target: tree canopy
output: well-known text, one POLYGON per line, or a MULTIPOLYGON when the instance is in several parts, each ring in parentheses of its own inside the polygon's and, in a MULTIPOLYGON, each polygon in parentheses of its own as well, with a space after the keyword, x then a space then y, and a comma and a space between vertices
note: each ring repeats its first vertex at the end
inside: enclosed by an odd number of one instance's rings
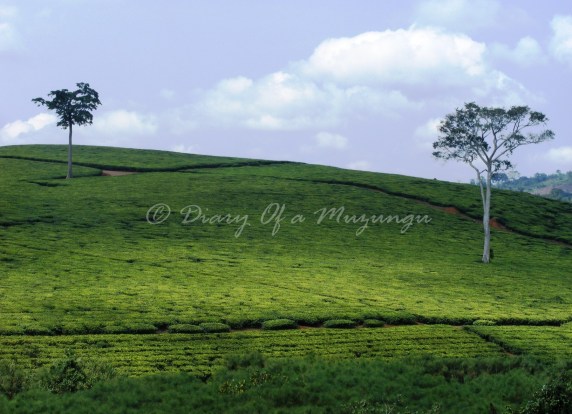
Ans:
POLYGON ((77 83, 78 90, 70 91, 66 89, 52 91, 47 95, 53 99, 49 100, 40 97, 31 100, 39 106, 45 106, 50 110, 54 110, 59 118, 57 125, 65 129, 73 125, 80 125, 91 124, 93 119, 92 112, 101 104, 98 92, 91 88, 88 83, 77 83))

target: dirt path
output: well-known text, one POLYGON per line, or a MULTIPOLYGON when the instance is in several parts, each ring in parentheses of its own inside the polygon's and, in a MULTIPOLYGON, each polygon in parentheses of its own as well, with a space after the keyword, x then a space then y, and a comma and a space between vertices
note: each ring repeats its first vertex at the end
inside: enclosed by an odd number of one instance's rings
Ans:
POLYGON ((139 172, 131 171, 126 171, 108 170, 102 170, 102 176, 122 176, 127 175, 136 174, 139 172))

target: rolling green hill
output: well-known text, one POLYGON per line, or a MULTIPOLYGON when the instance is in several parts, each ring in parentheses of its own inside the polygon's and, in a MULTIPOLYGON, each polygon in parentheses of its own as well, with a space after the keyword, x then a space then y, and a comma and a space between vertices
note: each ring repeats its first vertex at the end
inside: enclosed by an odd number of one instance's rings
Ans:
POLYGON ((300 356, 316 353, 335 358, 388 358, 428 354, 451 357, 501 356, 510 353, 532 354, 544 358, 570 358, 572 307, 572 204, 497 189, 493 195, 493 263, 481 264, 482 235, 479 190, 474 186, 388 174, 370 173, 306 164, 98 147, 74 147, 75 179, 65 180, 66 146, 0 146, 0 359, 17 359, 38 368, 62 356, 66 348, 111 362, 123 373, 136 376, 161 371, 187 371, 203 375, 222 363, 228 353, 256 349, 272 357, 300 356), (280 332, 260 330, 265 322, 286 319, 299 328, 280 332), (102 169, 138 173, 129 175, 102 176, 102 169), (322 326, 357 325, 358 329, 334 330, 322 326), (475 322, 502 326, 477 326, 460 329, 475 322))

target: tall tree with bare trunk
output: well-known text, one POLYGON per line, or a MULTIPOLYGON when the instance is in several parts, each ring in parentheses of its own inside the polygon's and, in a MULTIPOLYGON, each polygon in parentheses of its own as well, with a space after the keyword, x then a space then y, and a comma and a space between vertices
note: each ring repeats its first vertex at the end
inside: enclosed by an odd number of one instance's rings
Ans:
POLYGON ((536 144, 554 138, 554 133, 548 129, 544 129, 549 119, 543 114, 532 110, 527 106, 514 106, 509 109, 489 107, 482 107, 473 102, 464 104, 464 108, 458 109, 453 113, 446 115, 439 125, 440 136, 433 144, 434 151, 433 156, 439 159, 460 161, 468 164, 475 170, 482 200, 483 210, 484 244, 482 260, 485 264, 490 262, 490 235, 491 183, 498 174, 514 167, 508 159, 518 147, 529 144, 536 144), (525 134, 524 130, 530 131, 525 134))
POLYGON ((66 89, 52 91, 47 95, 53 99, 48 100, 41 98, 31 99, 39 106, 45 106, 50 110, 54 110, 59 118, 57 125, 65 129, 69 129, 68 152, 68 166, 67 179, 72 178, 72 139, 73 125, 79 125, 92 124, 93 117, 91 112, 95 110, 101 104, 98 93, 90 87, 88 83, 77 83, 78 90, 70 91, 66 89))

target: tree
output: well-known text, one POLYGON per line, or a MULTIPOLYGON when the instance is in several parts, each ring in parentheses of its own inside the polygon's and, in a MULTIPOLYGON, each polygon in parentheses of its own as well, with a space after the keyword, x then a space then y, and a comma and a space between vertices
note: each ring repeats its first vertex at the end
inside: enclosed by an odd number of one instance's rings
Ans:
POLYGON ((507 174, 503 172, 497 172, 492 175, 491 180, 493 186, 500 186, 500 185, 509 181, 509 178, 507 174))
POLYGON ((434 151, 433 156, 439 159, 461 161, 468 164, 475 170, 480 190, 483 209, 484 244, 482 261, 487 264, 490 260, 490 227, 491 183, 495 174, 511 169, 512 165, 508 158, 520 146, 539 143, 553 138, 554 134, 551 130, 541 128, 548 122, 548 118, 543 114, 532 110, 527 106, 514 106, 507 110, 503 108, 482 107, 472 102, 465 104, 463 108, 445 116, 439 127, 440 136, 433 144, 434 151), (529 128, 533 131, 525 135, 524 130, 529 128))
POLYGON ((67 179, 72 178, 72 135, 73 125, 79 125, 92 124, 93 117, 91 113, 101 104, 98 93, 90 87, 88 83, 77 83, 78 90, 70 91, 66 89, 52 91, 47 95, 53 99, 47 100, 40 98, 31 99, 39 106, 45 105, 49 110, 55 110, 59 118, 57 125, 64 129, 69 128, 68 161, 68 166, 67 179))

